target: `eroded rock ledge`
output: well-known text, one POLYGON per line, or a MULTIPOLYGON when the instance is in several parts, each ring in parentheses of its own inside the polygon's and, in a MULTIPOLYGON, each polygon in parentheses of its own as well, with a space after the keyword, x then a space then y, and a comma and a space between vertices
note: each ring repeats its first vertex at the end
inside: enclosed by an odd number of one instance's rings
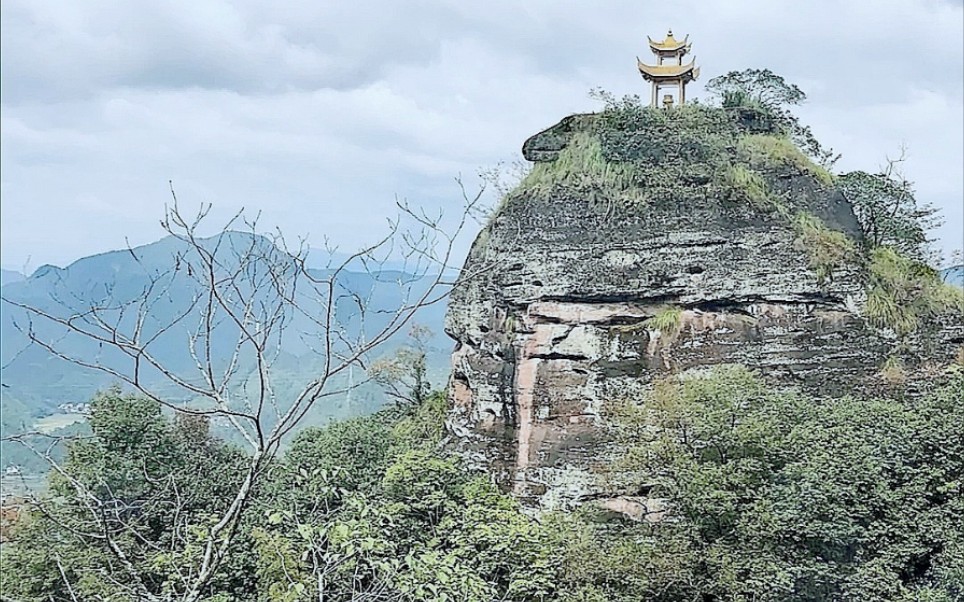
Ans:
MULTIPOLYGON (((685 191, 675 202, 641 207, 599 202, 598 197, 560 188, 551 194, 512 195, 475 242, 466 264, 466 274, 482 269, 484 275, 455 288, 445 327, 455 342, 450 393, 454 408, 449 425, 462 452, 526 501, 551 506, 595 499, 605 508, 643 518, 659 516, 660 506, 638 491, 623 491, 607 477, 605 466, 620 452, 608 438, 603 416, 606 403, 636 397, 662 375, 737 362, 759 370, 774 385, 793 385, 827 394, 864 386, 895 346, 892 338, 867 326, 861 316, 865 282, 857 266, 836 271, 831 281, 821 282, 812 271, 789 220, 685 191), (669 307, 678 312, 677 325, 665 332, 652 327, 652 318, 669 307)), ((837 230, 859 237, 852 209, 840 194, 799 173, 775 174, 773 179, 787 197, 837 230)), ((565 144, 567 134, 589 118, 579 116, 531 139, 525 146, 530 159, 551 160, 565 144)), ((964 335, 952 327, 943 335, 950 340, 964 335)))

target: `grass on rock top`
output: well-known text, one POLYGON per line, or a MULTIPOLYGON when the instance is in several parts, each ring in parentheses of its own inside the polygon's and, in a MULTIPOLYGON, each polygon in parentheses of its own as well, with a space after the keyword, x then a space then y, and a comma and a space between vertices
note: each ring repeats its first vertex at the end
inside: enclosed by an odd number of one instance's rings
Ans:
POLYGON ((734 202, 743 203, 757 210, 764 211, 776 210, 782 212, 786 211, 785 206, 780 198, 771 192, 765 179, 757 172, 743 164, 732 164, 723 171, 719 183, 722 189, 727 194, 727 199, 734 202))
POLYGON ((599 200, 636 205, 671 203, 691 199, 716 199, 764 213, 777 212, 788 218, 784 195, 775 190, 776 179, 787 174, 808 174, 826 188, 834 185, 830 173, 814 163, 784 134, 777 132, 763 134, 749 131, 740 121, 739 114, 733 111, 694 103, 667 110, 641 106, 634 101, 611 102, 586 130, 573 133, 554 161, 536 163, 531 171, 508 196, 548 196, 567 189, 599 200))
POLYGON ((740 138, 737 147, 737 157, 754 169, 771 170, 775 165, 788 167, 800 173, 806 173, 812 176, 824 186, 828 188, 834 186, 834 179, 828 170, 812 161, 788 138, 783 136, 764 134, 751 134, 740 138))
POLYGON ((612 195, 616 200, 642 201, 641 191, 635 182, 633 169, 631 164, 609 161, 604 158, 600 141, 598 137, 586 132, 579 132, 574 135, 555 161, 537 163, 516 188, 515 193, 548 195, 560 187, 581 190, 594 189, 612 195))

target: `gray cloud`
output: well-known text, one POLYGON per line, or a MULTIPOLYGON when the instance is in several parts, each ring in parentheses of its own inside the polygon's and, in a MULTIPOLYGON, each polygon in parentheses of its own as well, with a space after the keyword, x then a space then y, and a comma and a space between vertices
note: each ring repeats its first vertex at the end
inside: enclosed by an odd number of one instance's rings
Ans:
POLYGON ((154 89, 223 89, 246 93, 273 93, 292 89, 351 88, 375 81, 398 64, 429 61, 436 52, 447 11, 430 11, 428 6, 402 14, 395 4, 366 2, 340 3, 317 3, 309 9, 294 5, 266 11, 261 4, 213 2, 19 2, 14 0, 3 5, 3 56, 7 74, 3 91, 5 100, 12 103, 95 95, 104 88, 123 87, 154 89), (416 27, 397 27, 404 21, 416 27))
POLYGON ((597 85, 619 94, 646 91, 634 68, 634 55, 645 53, 645 35, 660 36, 668 26, 691 37, 705 79, 732 69, 764 65, 802 86, 811 96, 800 112, 819 137, 843 153, 842 169, 873 168, 903 143, 909 147, 908 175, 917 182, 921 197, 942 206, 949 223, 939 232, 946 249, 963 247, 964 199, 962 8, 959 2, 888 0, 872 3, 679 2, 668 3, 551 1, 286 3, 227 2, 31 2, 13 0, 2 2, 0 165, 3 202, 0 225, 4 267, 64 262, 82 255, 155 239, 169 178, 187 203, 211 201, 223 216, 242 206, 263 212, 265 221, 293 234, 328 235, 349 246, 380 226, 398 194, 429 205, 452 202, 455 175, 516 157, 523 138, 569 113, 598 108, 585 94, 597 85))

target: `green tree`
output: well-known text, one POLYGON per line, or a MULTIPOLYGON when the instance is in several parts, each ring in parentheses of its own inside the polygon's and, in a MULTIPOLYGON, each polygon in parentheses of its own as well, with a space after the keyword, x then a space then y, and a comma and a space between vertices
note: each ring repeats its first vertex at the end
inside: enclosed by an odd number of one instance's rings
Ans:
POLYGON ((789 105, 800 105, 806 98, 805 93, 797 86, 788 82, 781 76, 774 73, 768 69, 748 69, 740 71, 732 71, 724 75, 712 78, 705 87, 707 91, 719 97, 725 107, 745 106, 749 101, 770 109, 782 109, 789 105))
POLYGON ((809 127, 802 124, 789 108, 802 104, 806 99, 806 94, 798 87, 768 69, 746 69, 711 78, 706 86, 706 90, 716 97, 724 108, 744 112, 744 120, 765 131, 778 131, 791 137, 795 144, 824 167, 830 169, 840 157, 830 149, 824 148, 815 137, 809 127))
POLYGON ((922 261, 930 258, 929 246, 932 241, 928 235, 940 222, 937 208, 918 202, 913 185, 901 172, 900 165, 905 159, 902 152, 897 160, 888 159, 886 167, 879 172, 874 174, 863 171, 854 171, 841 175, 838 180, 839 186, 851 203, 867 243, 872 247, 887 246, 908 257, 922 261))
MULTIPOLYGON (((180 415, 171 420, 162 414, 160 404, 113 389, 92 399, 89 423, 92 435, 69 442, 64 462, 53 461, 49 492, 29 509, 8 550, 4 550, 5 570, 17 575, 7 590, 26 600, 52 600, 93 599, 108 593, 116 600, 151 600, 161 598, 181 581, 189 578, 197 558, 199 534, 209 527, 212 518, 229 503, 245 459, 239 451, 210 436, 206 417, 180 415)), ((244 555, 237 552, 205 591, 244 592, 244 555)))
POLYGON ((432 330, 423 325, 413 324, 409 331, 409 343, 397 349, 392 356, 379 359, 372 363, 368 372, 376 383, 382 385, 386 393, 395 400, 396 404, 418 407, 426 400, 432 390, 432 384, 428 378, 427 359, 428 342, 432 335, 432 330))

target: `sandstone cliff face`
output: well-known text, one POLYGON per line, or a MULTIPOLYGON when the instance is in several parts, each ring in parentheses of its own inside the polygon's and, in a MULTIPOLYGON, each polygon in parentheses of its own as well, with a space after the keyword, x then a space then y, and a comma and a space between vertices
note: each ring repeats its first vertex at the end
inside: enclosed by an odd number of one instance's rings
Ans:
MULTIPOLYGON (((692 192, 669 202, 632 206, 603 200, 584 191, 560 188, 549 193, 512 195, 477 239, 465 264, 466 274, 482 268, 484 274, 455 288, 446 322, 446 332, 455 339, 450 396, 454 406, 449 425, 464 453, 527 501, 550 506, 599 498, 605 507, 639 516, 658 510, 609 481, 604 466, 619 453, 607 439, 603 410, 608 402, 635 397, 661 375, 737 362, 759 370, 769 381, 833 393, 865 382, 892 350, 893 339, 866 326, 860 315, 865 300, 863 276, 855 266, 835 271, 832 280, 823 282, 813 273, 790 220, 692 192), (679 319, 652 320, 661 314, 679 319)), ((831 228, 859 237, 852 208, 839 194, 808 175, 789 171, 773 174, 770 182, 797 209, 817 215, 831 228)), ((528 159, 553 161, 571 133, 583 127, 592 117, 578 116, 528 140, 524 148, 528 159)), ((961 333, 950 328, 949 341, 961 333)))

